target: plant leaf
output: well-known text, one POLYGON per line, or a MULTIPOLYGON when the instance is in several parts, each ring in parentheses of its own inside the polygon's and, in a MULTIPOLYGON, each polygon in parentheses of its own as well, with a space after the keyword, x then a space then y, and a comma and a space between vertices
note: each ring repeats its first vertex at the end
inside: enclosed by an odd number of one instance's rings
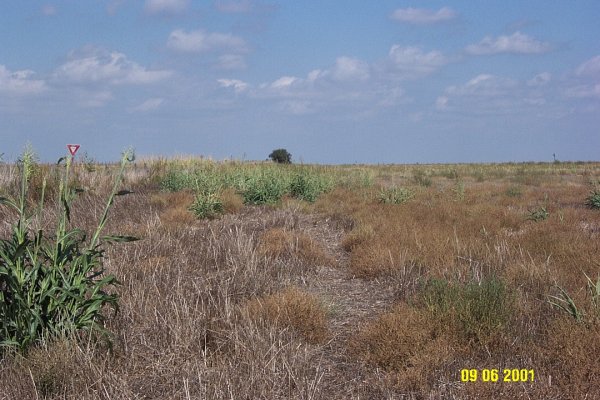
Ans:
POLYGON ((111 243, 118 243, 131 242, 136 241, 141 239, 139 238, 134 236, 120 235, 106 235, 108 236, 103 236, 101 239, 106 242, 111 243))

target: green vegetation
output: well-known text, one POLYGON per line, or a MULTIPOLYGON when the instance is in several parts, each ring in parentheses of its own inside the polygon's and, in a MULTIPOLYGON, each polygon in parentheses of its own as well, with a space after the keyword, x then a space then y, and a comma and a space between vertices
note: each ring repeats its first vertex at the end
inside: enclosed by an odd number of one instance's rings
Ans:
POLYGON ((598 210, 600 209, 600 189, 593 189, 590 193, 586 200, 586 205, 590 208, 598 210))
POLYGON ((282 149, 277 149, 272 151, 269 156, 270 159, 274 162, 281 164, 291 164, 292 160, 292 156, 286 149, 280 148, 282 149))
POLYGON ((538 208, 533 210, 530 210, 527 219, 535 222, 539 222, 548 219, 549 215, 550 215, 545 206, 542 206, 538 208))
POLYGON ((133 241, 137 239, 127 236, 100 236, 108 218, 108 214, 115 197, 131 192, 118 190, 126 164, 132 160, 132 153, 128 152, 122 158, 120 171, 116 178, 103 213, 90 240, 80 228, 69 228, 72 203, 79 191, 68 183, 72 157, 62 158, 58 163, 64 162, 64 174, 60 182, 57 218, 54 235, 48 235, 41 227, 33 232, 43 210, 46 182, 44 178, 38 207, 30 211, 27 199, 28 190, 35 163, 35 155, 29 147, 20 159, 21 178, 19 198, 0 197, 0 204, 7 206, 17 213, 18 221, 12 225, 12 238, 0 240, 0 346, 24 349, 41 338, 64 335, 82 329, 105 333, 102 323, 104 319, 105 306, 118 307, 117 294, 107 293, 107 289, 118 283, 114 275, 105 275, 102 263, 105 243, 133 241))
POLYGON ((411 189, 399 187, 390 187, 392 188, 383 189, 380 191, 377 198, 380 203, 387 204, 401 204, 406 202, 413 198, 415 194, 411 189))
POLYGON ((497 278, 484 278, 481 282, 473 282, 465 284, 453 283, 443 279, 432 279, 427 282, 421 294, 421 298, 427 308, 435 317, 443 319, 446 323, 451 325, 457 323, 460 331, 460 337, 470 340, 483 341, 492 334, 505 327, 513 313, 513 300, 504 282, 497 278))

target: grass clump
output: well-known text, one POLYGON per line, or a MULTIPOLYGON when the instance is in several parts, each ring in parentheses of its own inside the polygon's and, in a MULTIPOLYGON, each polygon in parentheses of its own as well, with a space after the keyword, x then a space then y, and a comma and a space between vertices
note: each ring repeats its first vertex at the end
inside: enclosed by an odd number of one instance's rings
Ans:
POLYGON ((600 189, 597 188, 592 190, 587 198, 585 203, 589 208, 597 210, 600 210, 600 189))
POLYGON ((20 191, 18 198, 0 197, 0 203, 16 211, 19 220, 12 227, 12 237, 0 240, 0 346, 23 349, 44 337, 65 335, 82 329, 108 334, 103 327, 105 305, 118 309, 118 295, 106 291, 118 283, 114 275, 105 275, 102 262, 104 255, 103 245, 112 242, 127 242, 137 239, 129 236, 100 236, 108 218, 108 213, 116 196, 131 193, 125 190, 118 191, 126 164, 133 160, 133 152, 126 152, 121 159, 121 166, 103 213, 89 242, 85 232, 77 228, 69 228, 71 204, 79 192, 70 185, 69 178, 72 157, 62 158, 59 162, 65 161, 64 175, 60 181, 57 220, 54 235, 49 235, 41 228, 34 232, 34 221, 39 220, 44 202, 45 182, 42 186, 39 207, 30 211, 27 200, 29 184, 35 160, 33 151, 27 148, 20 161, 21 176, 20 191))
POLYGON ((548 219, 549 215, 550 215, 546 207, 542 206, 537 209, 533 210, 530 210, 528 216, 527 215, 527 220, 538 222, 548 219))
POLYGON ((290 182, 289 192, 292 197, 307 201, 312 203, 323 193, 329 191, 333 186, 332 181, 325 176, 305 170, 301 170, 293 175, 290 182))
POLYGON ((193 202, 189 209, 195 214, 197 218, 202 219, 207 218, 212 219, 217 217, 224 212, 224 206, 222 201, 218 194, 214 193, 201 193, 196 194, 193 202))
POLYGON ((431 178, 421 169, 417 169, 413 171, 413 181, 417 184, 424 187, 429 187, 431 186, 433 182, 431 178))
POLYGON ((459 338, 471 341, 484 342, 495 333, 499 332, 508 322, 512 314, 513 301, 506 285, 500 280, 495 277, 484 279, 479 283, 474 282, 465 284, 453 283, 443 279, 431 279, 425 285, 421 293, 421 299, 427 309, 430 313, 444 321, 450 326, 457 325, 459 338))
POLYGON ((290 287, 280 292, 267 296, 255 299, 248 302, 247 307, 248 312, 251 318, 258 321, 264 321, 284 329, 291 328, 302 336, 306 340, 311 343, 317 343, 322 341, 328 336, 327 323, 327 314, 325 308, 318 298, 311 294, 294 287, 290 287))
POLYGON ((406 202, 412 199, 415 195, 413 191, 407 188, 397 187, 390 187, 392 188, 382 189, 378 194, 377 198, 380 203, 387 204, 401 204, 406 202))

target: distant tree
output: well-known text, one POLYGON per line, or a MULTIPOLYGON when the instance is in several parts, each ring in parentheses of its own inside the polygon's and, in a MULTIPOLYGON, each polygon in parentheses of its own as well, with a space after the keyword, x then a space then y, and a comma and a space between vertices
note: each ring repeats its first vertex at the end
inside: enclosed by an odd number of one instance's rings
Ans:
POLYGON ((291 164, 292 155, 285 149, 281 148, 283 149, 277 149, 272 151, 269 157, 273 162, 284 164, 291 164))

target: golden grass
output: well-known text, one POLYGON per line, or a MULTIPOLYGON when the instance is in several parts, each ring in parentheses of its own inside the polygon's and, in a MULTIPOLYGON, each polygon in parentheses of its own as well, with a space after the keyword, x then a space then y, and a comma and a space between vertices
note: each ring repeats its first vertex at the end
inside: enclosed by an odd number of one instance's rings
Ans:
POLYGON ((335 262, 331 256, 327 254, 326 250, 305 233, 301 232, 291 231, 281 228, 270 228, 261 235, 258 248, 260 253, 272 258, 289 258, 294 258, 312 266, 318 266, 333 265, 335 262))
POLYGON ((301 335, 306 340, 311 343, 316 343, 321 342, 327 338, 328 334, 326 310, 323 305, 314 295, 295 287, 290 287, 280 292, 267 296, 251 300, 247 303, 246 308, 249 315, 253 320, 265 321, 280 328, 290 328, 301 335))

